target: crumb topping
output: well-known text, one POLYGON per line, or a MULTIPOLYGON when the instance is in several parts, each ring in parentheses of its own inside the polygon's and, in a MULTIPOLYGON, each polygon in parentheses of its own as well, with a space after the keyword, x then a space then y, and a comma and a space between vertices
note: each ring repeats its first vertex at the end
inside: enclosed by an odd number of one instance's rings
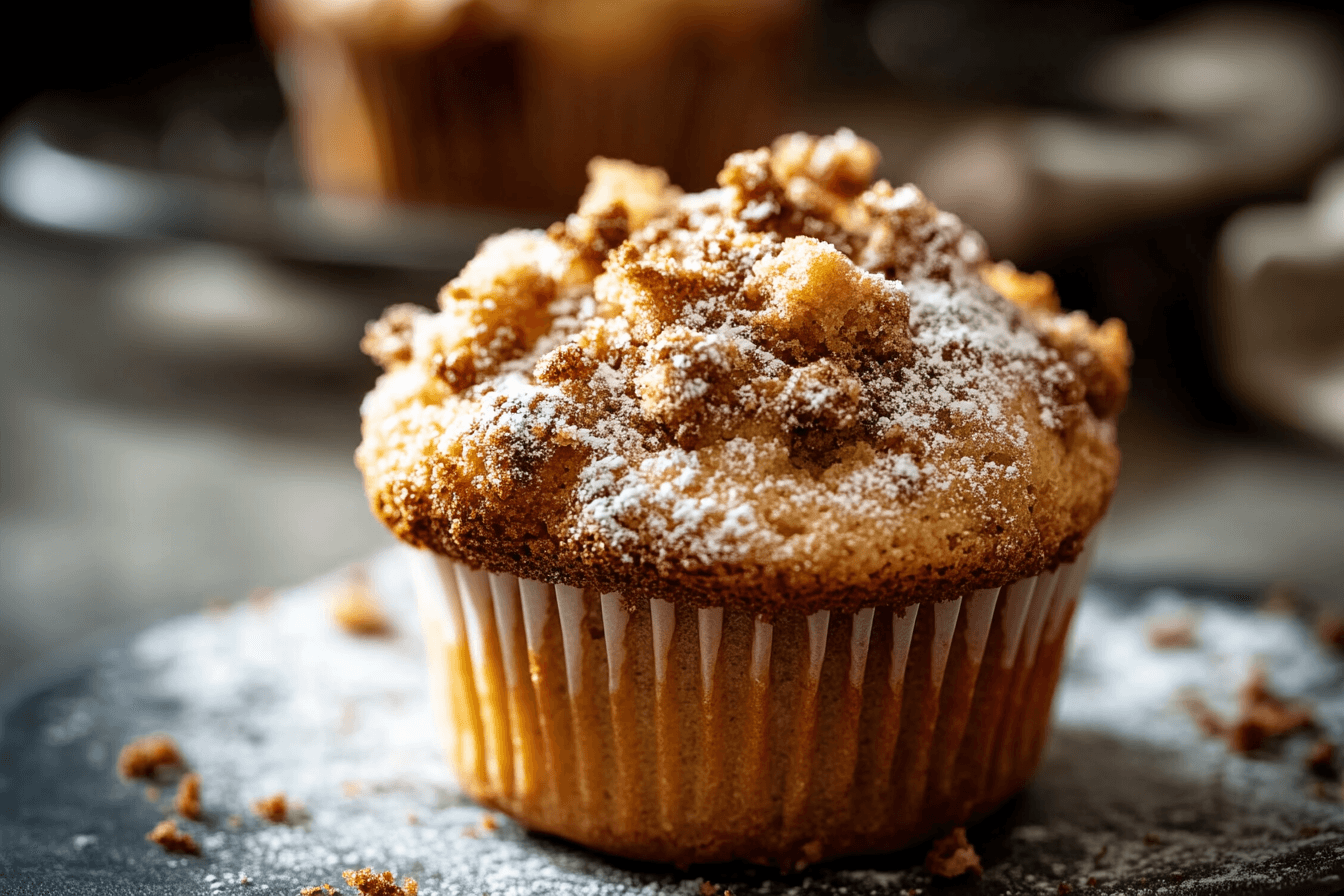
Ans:
POLYGON ((200 797, 201 781, 200 775, 196 773, 189 773, 180 780, 174 797, 174 807, 178 814, 187 819, 196 820, 201 819, 202 809, 200 797))
POLYGON ((354 887, 363 896, 417 896, 418 884, 414 879, 404 878, 400 886, 396 885, 394 876, 391 871, 385 871, 379 874, 367 867, 359 870, 346 870, 341 873, 347 885, 354 887))
POLYGON ((118 756, 117 767, 119 774, 126 778, 153 778, 161 768, 182 767, 183 760, 175 742, 168 735, 156 734, 140 738, 124 746, 118 756))
POLYGON ((983 876, 983 870, 979 857, 974 848, 967 840, 965 828, 958 827, 945 837, 934 842, 925 860, 925 869, 935 877, 954 878, 970 872, 977 877, 983 876))
POLYGON ((289 805, 285 794, 281 792, 273 795, 255 800, 252 804, 252 811, 259 817, 274 824, 284 823, 288 819, 289 805))
POLYGON ((165 852, 195 855, 200 855, 200 847, 190 834, 178 830, 176 822, 172 820, 164 820, 158 824, 147 834, 145 839, 160 846, 165 852))
POLYGON ((795 134, 728 159, 715 190, 684 196, 658 170, 598 159, 577 213, 546 231, 516 231, 492 238, 439 296, 440 312, 398 305, 370 327, 363 348, 387 370, 363 405, 364 439, 357 456, 375 512, 404 540, 497 571, 644 596, 772 609, 896 604, 999 585, 1071 561, 1108 502, 1118 468, 1113 425, 1127 391, 1128 343, 1118 320, 1097 326, 1080 313, 1062 314, 1049 279, 990 264, 982 240, 912 187, 871 181, 879 159, 872 145, 845 129, 827 138, 795 134))

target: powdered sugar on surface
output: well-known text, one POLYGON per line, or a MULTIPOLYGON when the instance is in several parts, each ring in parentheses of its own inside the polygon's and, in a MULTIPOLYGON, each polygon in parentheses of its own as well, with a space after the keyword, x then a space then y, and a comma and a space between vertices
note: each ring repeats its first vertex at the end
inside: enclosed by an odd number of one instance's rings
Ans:
POLYGON ((1085 894, 1089 877, 1105 893, 1327 893, 1344 885, 1344 804, 1312 796, 1302 759, 1313 737, 1293 736, 1262 759, 1229 755, 1223 742, 1205 739, 1172 699, 1182 688, 1199 687, 1212 707, 1232 716, 1234 695, 1252 662, 1262 662, 1276 694, 1311 702, 1323 735, 1344 742, 1344 661, 1321 646, 1300 619, 1264 615, 1214 596, 1091 588, 1076 616, 1070 664, 1057 699, 1057 727, 1046 760, 1027 794, 970 833, 987 869, 983 882, 934 883, 920 866, 922 852, 848 860, 789 876, 742 866, 677 871, 612 861, 553 840, 531 836, 501 817, 497 831, 481 827, 483 812, 462 796, 441 758, 434 733, 409 582, 398 550, 372 561, 370 576, 398 630, 390 639, 356 639, 334 626, 327 605, 340 574, 287 593, 264 610, 241 603, 221 616, 187 616, 158 626, 104 657, 78 688, 39 697, 30 728, 18 731, 15 714, 5 719, 6 768, 0 770, 0 805, 15 806, 12 825, 0 815, 0 891, 19 893, 296 893, 300 886, 339 881, 341 870, 369 865, 418 879, 421 894, 515 896, 599 894, 695 894, 706 878, 739 894, 1056 893, 1061 882, 1085 894), (129 738, 161 729, 174 737, 203 784, 204 823, 179 822, 202 845, 202 858, 168 856, 140 839, 160 816, 136 786, 119 782, 111 768, 118 748, 129 738), (1157 652, 1147 644, 1146 620, 1179 612, 1195 613, 1197 648, 1157 652), (278 791, 303 805, 293 824, 269 825, 248 812, 251 800, 278 791), (35 794, 16 804, 2 802, 18 792, 35 794), (29 773, 53 755, 61 762, 29 773), (62 777, 83 783, 63 789, 62 777))

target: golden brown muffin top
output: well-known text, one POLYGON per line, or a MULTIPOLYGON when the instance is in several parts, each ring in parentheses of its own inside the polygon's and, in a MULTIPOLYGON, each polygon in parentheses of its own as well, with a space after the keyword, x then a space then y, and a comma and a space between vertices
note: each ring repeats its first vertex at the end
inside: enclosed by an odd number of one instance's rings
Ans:
POLYGON ((440 295, 441 313, 397 305, 371 326, 362 346, 386 371, 363 405, 363 442, 356 455, 374 511, 402 540, 487 569, 623 594, 772 611, 842 610, 956 596, 1030 576, 1072 559, 1107 505, 1119 469, 1114 424, 1127 393, 1129 346, 1118 320, 1097 327, 1082 312, 1061 315, 1050 279, 989 263, 980 238, 909 185, 870 183, 879 158, 874 146, 843 130, 822 139, 797 133, 728 159, 715 190, 685 196, 658 170, 597 158, 577 213, 546 231, 515 231, 491 238, 440 295))

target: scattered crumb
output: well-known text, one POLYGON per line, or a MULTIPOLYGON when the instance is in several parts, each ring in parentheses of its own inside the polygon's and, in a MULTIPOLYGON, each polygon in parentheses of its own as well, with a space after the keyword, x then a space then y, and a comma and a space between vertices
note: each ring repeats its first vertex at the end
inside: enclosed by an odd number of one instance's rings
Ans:
POLYGON ((1286 703, 1269 691, 1264 671, 1257 667, 1252 670, 1240 693, 1241 715, 1229 734, 1229 747, 1236 752, 1248 753, 1257 749, 1269 739, 1311 725, 1313 721, 1311 713, 1303 707, 1286 703))
POLYGON ((1323 777, 1333 777, 1334 773, 1333 761, 1334 757, 1334 746, 1331 742, 1324 739, 1319 739, 1313 745, 1306 759, 1307 768, 1314 774, 1323 777))
POLYGON ((395 885, 395 879, 391 871, 386 871, 376 875, 371 868, 366 867, 357 871, 347 870, 341 873, 347 885, 354 887, 363 896, 417 896, 419 884, 413 879, 404 877, 401 886, 395 885))
POLYGON ((1175 649, 1190 648, 1196 646, 1195 633, 1196 619, 1187 613, 1150 620, 1147 626, 1148 641, 1154 649, 1175 649))
POLYGON ((254 801, 251 808, 255 815, 275 824, 283 823, 287 820, 289 809, 285 793, 281 792, 254 801))
POLYGON ((1090 876, 1087 880, 1086 884, 1090 888, 1094 888, 1098 886, 1098 879, 1094 876, 1090 876))
POLYGON ((1146 846, 1156 846, 1161 845, 1162 842, 1159 836, 1150 832, 1144 835, 1143 841, 1146 846))
POLYGON ((1109 846, 1108 844, 1103 844, 1101 848, 1093 857, 1093 861, 1094 867, 1099 867, 1102 860, 1107 854, 1109 846))
POLYGON ((1175 882, 1179 882, 1183 881, 1185 876, 1182 872, 1174 872, 1170 875, 1170 879, 1175 882))
POLYGON ((338 891, 329 884, 324 883, 316 886, 304 888, 300 890, 299 896, 339 896, 338 891))
POLYGON ((967 842, 965 827, 957 827, 947 836, 934 842, 925 860, 925 867, 933 876, 951 878, 970 872, 980 878, 983 874, 983 869, 979 858, 973 847, 967 842))
POLYGON ((701 896, 718 896, 719 892, 719 888, 714 884, 707 880, 705 880, 700 883, 699 891, 701 896))
POLYGON ((237 829, 242 826, 243 820, 242 816, 234 814, 227 817, 226 824, 231 828, 237 829))
POLYGON ((190 834, 179 831, 174 820, 164 820, 145 836, 147 840, 160 846, 166 852, 199 855, 200 851, 198 844, 190 834))
POLYGON ((145 788, 144 792, 144 796, 146 800, 152 803, 157 803, 161 796, 161 791, 159 787, 151 785, 145 788))
POLYGON ((1298 829, 1298 835, 1303 838, 1309 838, 1317 836, 1320 832, 1319 828, 1313 825, 1304 825, 1298 829))
POLYGON ((156 734, 140 738, 124 746, 119 755, 117 763, 117 770, 124 778, 152 778, 160 768, 182 766, 183 760, 174 741, 166 735, 156 734))
POLYGON ((200 775, 196 773, 189 773, 180 780, 174 799, 174 808, 182 817, 193 820, 199 820, 201 816, 200 787, 200 775))
POLYGON ((276 598, 277 594, 274 589, 263 587, 252 589, 247 598, 247 603, 250 608, 257 612, 266 612, 270 609, 276 598))
POLYGON ((240 872, 238 880, 238 884, 242 886, 249 886, 251 882, 250 878, 246 874, 240 872))
POLYGON ((343 795, 347 798, 353 798, 361 794, 363 787, 361 782, 350 780, 342 782, 341 786, 343 795))
POLYGON ((1060 882, 1056 891, 1059 896, 1064 896, 1073 892, 1073 888, 1068 882, 1060 882))
POLYGON ((410 825, 419 825, 419 819, 417 814, 412 812, 407 814, 407 823, 410 825))
POLYGON ((1344 618, 1329 612, 1322 612, 1317 619, 1316 629, 1319 639, 1327 646, 1338 649, 1344 649, 1344 618))
POLYGON ((202 611, 207 617, 215 619, 221 618, 227 615, 231 608, 231 602, 224 598, 216 596, 207 600, 202 611))
POLYGON ((481 817, 480 826, 483 831, 495 831, 499 826, 497 819, 492 813, 486 813, 481 817))
POLYGON ((1206 705, 1202 697, 1196 691, 1188 690, 1179 695, 1179 701, 1181 705, 1191 717, 1206 737, 1224 737, 1227 733, 1227 725, 1219 715, 1206 705))
POLYGON ((464 838, 472 839, 476 839, 478 835, 477 829, 473 826, 469 826, 462 829, 460 836, 464 838))
POLYGON ((340 627, 351 634, 362 636, 385 636, 391 634, 392 627, 368 581, 367 577, 361 570, 353 572, 349 578, 334 594, 331 601, 331 614, 340 627))
POLYGON ((1298 599, 1295 587, 1288 583, 1281 582, 1271 585, 1267 590, 1259 606, 1261 612, 1278 615, 1292 615, 1297 611, 1298 599))

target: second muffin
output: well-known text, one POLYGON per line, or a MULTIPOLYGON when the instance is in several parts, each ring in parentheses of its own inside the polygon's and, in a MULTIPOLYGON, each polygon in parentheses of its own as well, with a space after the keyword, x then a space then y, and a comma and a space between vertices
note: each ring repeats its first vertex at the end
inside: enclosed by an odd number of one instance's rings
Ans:
POLYGON ((683 196, 659 170, 598 160, 578 213, 547 231, 496 236, 440 295, 441 314, 400 305, 371 327, 364 346, 388 370, 364 404, 364 439, 357 456, 374 510, 416 553, 417 582, 448 753, 469 793, 527 824, 615 854, 687 864, 741 858, 793 867, 843 853, 893 850, 990 811, 1024 784, 1039 758, 1069 619, 1083 580, 1085 541, 1107 505, 1119 469, 1114 424, 1128 388, 1124 326, 1061 313, 1049 281, 990 264, 979 238, 912 188, 871 182, 878 158, 872 146, 844 130, 827 139, 794 135, 728 160, 715 191, 683 196))

